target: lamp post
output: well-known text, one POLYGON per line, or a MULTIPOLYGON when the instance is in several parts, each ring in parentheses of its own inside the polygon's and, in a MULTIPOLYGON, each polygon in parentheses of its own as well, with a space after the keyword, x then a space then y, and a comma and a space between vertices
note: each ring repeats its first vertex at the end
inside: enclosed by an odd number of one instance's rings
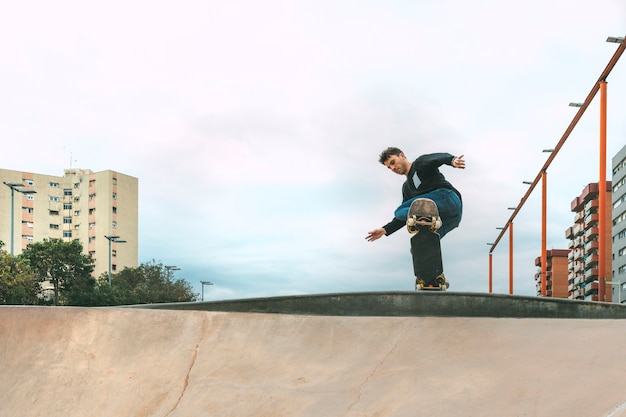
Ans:
POLYGON ((34 190, 27 190, 17 188, 19 187, 24 187, 24 184, 15 182, 2 182, 11 189, 11 211, 10 246, 10 253, 13 257, 14 253, 14 193, 15 191, 19 192, 23 194, 34 194, 37 192, 34 190))
POLYGON ((111 287, 111 278, 112 258, 111 260, 112 254, 112 242, 121 243, 125 243, 128 241, 120 239, 120 236, 114 235, 105 236, 107 235, 103 236, 108 240, 109 253, 108 254, 108 282, 111 287))
POLYGON ((173 265, 165 265, 164 267, 168 272, 181 270, 182 269, 178 267, 173 265))
POLYGON ((202 301, 204 301, 204 286, 207 285, 215 285, 212 282, 208 281, 200 281, 202 285, 202 301))

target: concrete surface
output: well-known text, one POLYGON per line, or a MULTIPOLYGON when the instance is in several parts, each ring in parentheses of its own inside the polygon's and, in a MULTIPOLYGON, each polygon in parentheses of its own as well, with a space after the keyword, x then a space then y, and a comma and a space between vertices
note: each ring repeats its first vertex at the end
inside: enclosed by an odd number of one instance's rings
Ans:
POLYGON ((227 300, 206 302, 158 304, 131 306, 127 307, 185 310, 295 314, 351 316, 406 316, 429 317, 451 317, 578 318, 594 319, 601 318, 626 318, 626 306, 617 304, 579 301, 562 299, 480 293, 418 291, 393 292, 366 292, 321 294, 227 300))
POLYGON ((626 364, 622 347, 626 345, 626 320, 529 318, 334 316, 109 308, 105 309, 33 307, 0 307, 0 417, 73 416, 87 417, 180 416, 312 416, 378 417, 387 416, 511 416, 626 417, 626 392, 623 387, 626 364))

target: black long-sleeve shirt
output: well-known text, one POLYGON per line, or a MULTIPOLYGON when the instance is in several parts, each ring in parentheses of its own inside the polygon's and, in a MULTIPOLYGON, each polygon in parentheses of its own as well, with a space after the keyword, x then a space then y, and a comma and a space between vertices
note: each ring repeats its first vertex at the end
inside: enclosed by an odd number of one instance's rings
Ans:
MULTIPOLYGON (((439 171, 439 167, 444 164, 452 166, 452 162, 455 157, 447 153, 433 153, 418 157, 413 163, 407 175, 407 179, 402 186, 402 203, 412 198, 422 195, 440 188, 446 188, 454 191, 461 198, 460 192, 453 187, 445 178, 443 174, 439 171)), ((386 231, 386 235, 390 235, 401 228, 405 225, 405 221, 395 218, 383 227, 386 231)))

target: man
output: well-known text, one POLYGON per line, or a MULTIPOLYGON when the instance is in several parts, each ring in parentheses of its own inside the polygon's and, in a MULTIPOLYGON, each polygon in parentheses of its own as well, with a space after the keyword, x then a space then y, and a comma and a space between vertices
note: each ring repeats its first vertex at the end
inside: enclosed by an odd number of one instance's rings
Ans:
MULTIPOLYGON (((395 147, 389 147, 380 154, 379 162, 397 174, 406 176, 407 178, 402 187, 402 204, 397 208, 391 221, 382 227, 370 231, 366 237, 368 241, 372 242, 380 238, 384 235, 389 235, 397 231, 405 225, 411 203, 418 198, 427 198, 432 200, 436 203, 442 222, 441 227, 437 230, 441 238, 459 225, 462 217, 462 200, 461 195, 445 178, 438 169, 443 165, 449 165, 455 168, 464 169, 466 165, 462 155, 457 157, 447 153, 438 153, 423 155, 411 163, 401 150, 395 147)), ((416 265, 420 257, 413 253, 414 270, 417 270, 416 265)), ((416 236, 411 239, 412 247, 416 236)))

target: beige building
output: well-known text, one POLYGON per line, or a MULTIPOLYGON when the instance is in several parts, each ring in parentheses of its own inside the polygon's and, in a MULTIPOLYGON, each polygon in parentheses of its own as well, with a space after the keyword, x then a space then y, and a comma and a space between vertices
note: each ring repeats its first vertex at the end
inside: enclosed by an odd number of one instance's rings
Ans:
POLYGON ((10 253, 19 254, 31 243, 53 238, 69 241, 76 239, 82 243, 85 253, 90 253, 95 261, 94 276, 98 277, 109 269, 109 243, 111 247, 111 269, 113 273, 127 267, 136 267, 138 263, 138 179, 133 177, 110 170, 97 172, 81 169, 67 169, 62 177, 33 173, 0 169, 0 227, 0 238, 5 244, 4 249, 10 253))

